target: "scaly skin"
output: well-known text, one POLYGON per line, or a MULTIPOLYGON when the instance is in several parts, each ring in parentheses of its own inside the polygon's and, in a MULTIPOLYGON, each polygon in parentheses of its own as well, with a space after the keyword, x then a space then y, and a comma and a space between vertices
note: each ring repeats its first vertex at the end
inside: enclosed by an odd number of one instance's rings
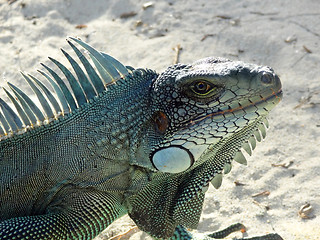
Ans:
POLYGON ((201 212, 206 187, 211 180, 215 187, 219 187, 223 169, 229 172, 233 160, 244 163, 240 149, 249 140, 252 145, 259 130, 264 134, 267 113, 279 102, 282 94, 280 81, 271 68, 216 58, 206 58, 189 65, 178 64, 170 67, 160 75, 150 70, 134 70, 114 84, 108 85, 106 90, 70 113, 44 125, 36 127, 24 133, 2 138, 0 142, 0 204, 0 239, 91 239, 122 215, 128 213, 140 228, 156 238, 188 239, 192 237, 188 232, 182 231, 180 226, 196 228, 201 212))

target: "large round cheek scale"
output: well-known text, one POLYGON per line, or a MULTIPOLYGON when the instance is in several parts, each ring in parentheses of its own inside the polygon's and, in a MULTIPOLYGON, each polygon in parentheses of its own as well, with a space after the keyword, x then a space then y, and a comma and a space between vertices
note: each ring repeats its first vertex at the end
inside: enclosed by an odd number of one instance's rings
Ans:
POLYGON ((178 173, 186 170, 193 165, 194 161, 194 158, 190 151, 180 146, 172 146, 164 148, 163 148, 156 151, 152 156, 152 162, 156 169, 157 169, 162 172, 174 173, 178 173))

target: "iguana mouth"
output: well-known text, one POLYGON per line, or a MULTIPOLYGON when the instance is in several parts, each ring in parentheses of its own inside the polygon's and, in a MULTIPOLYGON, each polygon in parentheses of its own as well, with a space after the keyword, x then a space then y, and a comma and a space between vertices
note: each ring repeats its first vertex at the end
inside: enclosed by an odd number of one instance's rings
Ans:
POLYGON ((260 100, 255 102, 251 101, 248 97, 249 102, 250 103, 244 106, 239 103, 239 106, 235 108, 229 108, 225 110, 221 110, 208 114, 207 114, 204 116, 199 117, 191 121, 189 126, 191 126, 201 122, 202 121, 210 117, 213 118, 216 116, 223 115, 229 113, 235 113, 240 111, 244 111, 250 107, 254 106, 258 107, 260 105, 264 103, 267 103, 273 100, 275 100, 279 101, 272 104, 274 105, 278 104, 281 100, 283 95, 282 89, 279 89, 277 92, 272 89, 272 94, 267 97, 260 96, 260 100))

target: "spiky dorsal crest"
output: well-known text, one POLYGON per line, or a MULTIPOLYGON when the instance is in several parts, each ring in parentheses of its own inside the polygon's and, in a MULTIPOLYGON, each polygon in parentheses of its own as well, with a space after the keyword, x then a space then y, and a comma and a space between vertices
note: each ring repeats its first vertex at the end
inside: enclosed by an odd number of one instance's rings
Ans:
POLYGON ((128 69, 117 60, 106 54, 98 51, 84 42, 78 39, 70 37, 67 41, 76 54, 85 70, 85 73, 75 59, 62 49, 62 52, 70 63, 76 75, 75 77, 68 68, 53 58, 49 58, 61 71, 67 80, 71 89, 69 89, 62 79, 56 72, 46 65, 42 64, 49 74, 39 70, 39 71, 51 85, 56 95, 55 97, 44 83, 31 75, 22 73, 22 75, 29 85, 37 97, 41 105, 41 110, 22 90, 10 83, 7 83, 12 93, 4 88, 6 94, 13 104, 16 110, 15 111, 4 101, 0 97, 0 140, 5 139, 15 134, 24 133, 27 129, 47 123, 53 120, 73 112, 106 90, 107 85, 114 83, 118 80, 126 77, 131 72, 131 68, 128 69), (93 65, 89 61, 83 54, 70 40, 72 40, 89 52, 93 65))

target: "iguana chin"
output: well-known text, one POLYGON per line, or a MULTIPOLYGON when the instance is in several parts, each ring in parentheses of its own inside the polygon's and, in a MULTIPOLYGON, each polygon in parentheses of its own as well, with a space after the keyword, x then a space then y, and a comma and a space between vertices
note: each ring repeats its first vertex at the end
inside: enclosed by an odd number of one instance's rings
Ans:
MULTIPOLYGON (((26 94, 17 87, 8 83, 10 90, 4 89, 15 110, 0 98, 0 138, 0 239, 92 239, 116 219, 128 213, 139 228, 156 238, 189 239, 193 236, 182 227, 197 228, 206 189, 210 181, 217 189, 221 184, 222 176, 230 172, 233 160, 246 165, 242 149, 250 154, 256 143, 265 137, 267 124, 266 115, 282 99, 281 81, 271 68, 220 58, 208 57, 189 65, 181 64, 173 65, 160 74, 148 69, 134 69, 124 65, 108 55, 98 51, 79 39, 72 38, 67 41, 82 64, 77 63, 71 55, 62 50, 72 67, 74 73, 55 59, 49 58, 62 71, 69 87, 54 70, 43 64, 48 73, 39 71, 50 84, 55 93, 55 97, 46 85, 31 75, 22 74, 38 98, 41 106, 37 106, 26 94), (90 59, 85 56, 74 43, 89 51, 90 59)), ((279 239, 274 237, 262 239, 279 239)))

